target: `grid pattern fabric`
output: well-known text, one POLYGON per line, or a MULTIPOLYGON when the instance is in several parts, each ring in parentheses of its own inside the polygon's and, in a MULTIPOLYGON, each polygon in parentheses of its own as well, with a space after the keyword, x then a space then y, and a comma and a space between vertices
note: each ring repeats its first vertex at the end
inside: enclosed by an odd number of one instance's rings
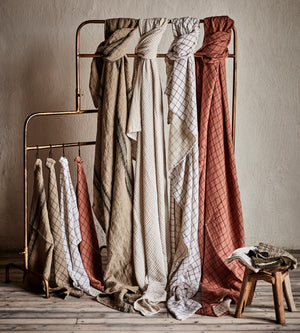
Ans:
POLYGON ((176 318, 182 320, 187 318, 198 310, 201 306, 199 302, 191 298, 198 292, 201 275, 201 266, 197 234, 198 226, 198 186, 199 182, 198 165, 198 142, 196 98, 194 53, 199 37, 199 19, 187 17, 172 20, 173 33, 175 38, 166 57, 167 83, 166 94, 168 95, 169 111, 168 119, 170 123, 169 148, 170 203, 170 217, 172 265, 169 277, 169 292, 167 304, 168 309, 174 314, 176 318))
POLYGON ((76 188, 77 202, 79 214, 79 222, 82 240, 80 243, 79 248, 84 268, 89 278, 91 286, 103 292, 104 288, 103 283, 102 263, 100 251, 91 206, 86 178, 82 163, 84 162, 79 155, 74 159, 77 164, 77 186, 76 188))
MULTIPOLYGON (((50 228, 49 221, 46 198, 42 167, 42 161, 38 158, 35 163, 34 168, 34 174, 33 195, 30 209, 28 243, 28 261, 29 269, 35 272, 43 275, 49 280, 53 251, 53 239, 50 228)), ((31 287, 40 289, 41 282, 40 280, 32 279, 32 284, 29 277, 25 284, 31 285, 31 287)))
POLYGON ((138 284, 144 295, 134 303, 134 308, 144 315, 151 315, 159 311, 158 303, 166 300, 166 288, 168 272, 166 234, 166 229, 168 225, 168 212, 167 177, 164 132, 164 120, 161 83, 156 58, 157 48, 168 23, 168 18, 146 19, 139 21, 140 39, 136 47, 136 53, 140 56, 136 60, 132 102, 127 130, 127 135, 135 141, 137 146, 134 186, 133 217, 133 244, 135 273, 138 284))
POLYGON ((74 296, 80 296, 83 294, 80 290, 73 288, 70 284, 71 280, 67 268, 63 246, 62 237, 62 232, 60 216, 59 200, 55 167, 56 161, 51 158, 47 158, 46 162, 46 166, 49 170, 48 185, 48 198, 47 202, 49 219, 50 226, 54 244, 52 261, 50 282, 50 286, 55 289, 55 294, 63 295, 63 293, 66 297, 69 293, 74 296))
POLYGON ((137 283, 134 275, 133 264, 132 236, 133 232, 132 226, 133 180, 132 155, 131 142, 126 133, 126 129, 132 92, 130 68, 126 54, 126 47, 137 25, 138 21, 134 19, 121 18, 106 20, 105 25, 105 40, 98 47, 96 53, 103 57, 93 59, 91 67, 90 90, 95 105, 98 109, 98 118, 95 155, 93 189, 93 209, 97 219, 106 234, 107 254, 107 262, 104 272, 104 281, 106 297, 98 298, 99 302, 106 304, 117 309, 126 309, 119 295, 125 295, 128 289, 132 291, 137 290, 137 283))
POLYGON ((244 247, 244 232, 240 196, 237 179, 230 125, 226 85, 225 59, 228 55, 227 47, 230 41, 232 28, 235 22, 228 17, 211 17, 204 20, 205 35, 203 45, 196 53, 202 57, 196 58, 196 77, 199 130, 199 170, 200 174, 199 187, 199 242, 202 265, 201 300, 202 308, 199 313, 207 315, 219 315, 225 313, 217 313, 214 309, 226 296, 237 301, 242 281, 243 268, 237 261, 228 266, 226 259, 235 248, 244 247))
POLYGON ((68 161, 65 157, 61 157, 59 161, 61 165, 60 174, 60 213, 61 217, 62 233, 63 247, 64 249, 67 267, 69 274, 73 282, 73 286, 88 293, 90 292, 90 282, 86 272, 85 272, 78 247, 82 239, 80 234, 79 217, 78 209, 74 190, 70 175, 68 161))

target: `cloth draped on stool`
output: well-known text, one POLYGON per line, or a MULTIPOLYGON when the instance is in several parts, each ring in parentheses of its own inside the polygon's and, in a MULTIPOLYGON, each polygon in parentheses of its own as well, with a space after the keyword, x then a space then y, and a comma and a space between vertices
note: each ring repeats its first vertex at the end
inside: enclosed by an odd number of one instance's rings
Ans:
POLYGON ((199 170, 200 174, 199 187, 199 242, 202 266, 201 299, 202 308, 198 313, 208 315, 223 315, 226 311, 226 307, 216 306, 227 296, 237 302, 242 282, 243 274, 243 268, 237 261, 228 267, 226 259, 233 250, 244 245, 244 233, 241 204, 236 172, 231 132, 227 97, 225 59, 229 53, 227 47, 231 38, 231 30, 235 22, 228 17, 212 17, 204 19, 204 26, 205 32, 203 46, 197 51, 196 66, 196 76, 199 137, 199 170))
POLYGON ((169 106, 168 120, 170 124, 169 145, 169 157, 170 197, 170 226, 172 261, 172 265, 169 277, 169 291, 167 305, 168 309, 180 320, 186 319, 201 307, 200 303, 193 299, 199 288, 201 273, 201 267, 197 233, 198 227, 198 187, 199 183, 198 162, 198 146, 197 116, 194 55, 199 36, 199 19, 187 17, 172 20, 172 28, 175 39, 171 45, 166 58, 167 84, 166 92, 169 106))
POLYGON ((126 129, 132 92, 130 71, 126 51, 127 45, 137 25, 138 21, 134 19, 121 18, 105 20, 105 41, 98 46, 96 53, 102 57, 94 58, 91 66, 90 89, 94 104, 98 109, 98 118, 95 154, 93 200, 93 210, 106 235, 107 247, 107 264, 104 273, 105 296, 98 297, 98 301, 121 311, 134 311, 133 307, 124 301, 127 290, 135 293, 138 289, 133 268, 132 231, 133 172, 131 143, 126 134, 126 129))
MULTIPOLYGON (((42 167, 42 161, 38 158, 35 163, 34 168, 34 176, 33 193, 29 217, 28 252, 28 268, 32 271, 44 275, 45 279, 49 279, 51 269, 51 265, 53 253, 53 239, 50 228, 49 221, 46 198, 42 167)), ((37 290, 42 290, 42 285, 41 280, 32 275, 25 274, 24 281, 25 286, 37 290)))
POLYGON ((144 315, 150 315, 159 311, 158 303, 166 300, 166 289, 168 271, 166 238, 168 223, 168 204, 166 176, 166 163, 164 133, 164 121, 162 97, 162 90, 156 56, 159 43, 168 23, 168 18, 158 18, 156 19, 145 19, 139 21, 139 28, 141 36, 136 49, 138 57, 135 61, 135 72, 132 101, 127 129, 127 135, 136 142, 137 146, 134 185, 133 218, 133 242, 135 274, 139 286, 143 292, 143 296, 134 303, 134 307, 144 315))
POLYGON ((83 292, 71 286, 71 282, 69 274, 67 268, 65 256, 62 239, 62 230, 60 216, 59 198, 58 193, 56 174, 55 169, 55 165, 56 161, 51 158, 47 158, 46 162, 46 166, 49 170, 48 185, 48 199, 47 203, 48 209, 49 221, 54 244, 52 262, 50 284, 51 288, 50 292, 56 295, 60 296, 64 298, 70 294, 70 295, 78 297, 82 296, 83 292))
POLYGON ((85 173, 82 165, 83 161, 79 155, 74 159, 77 164, 77 186, 76 188, 77 202, 79 214, 79 223, 82 240, 79 245, 79 248, 84 268, 89 278, 91 286, 100 291, 104 290, 103 282, 102 263, 101 255, 96 232, 89 195, 85 173))
POLYGON ((61 157, 59 161, 61 165, 60 174, 60 201, 61 217, 63 247, 64 249, 68 272, 73 282, 73 286, 88 293, 90 292, 90 282, 86 272, 85 272, 78 248, 81 241, 81 237, 79 223, 79 216, 75 193, 70 175, 68 161, 65 157, 61 157))

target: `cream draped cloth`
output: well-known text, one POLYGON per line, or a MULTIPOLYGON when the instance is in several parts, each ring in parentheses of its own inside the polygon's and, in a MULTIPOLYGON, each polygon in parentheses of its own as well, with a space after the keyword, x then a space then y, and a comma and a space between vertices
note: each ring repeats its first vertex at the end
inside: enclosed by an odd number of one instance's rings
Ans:
POLYGON ((49 170, 48 187, 48 202, 47 200, 48 209, 49 221, 54 243, 51 273, 50 286, 53 287, 50 291, 55 294, 60 296, 64 298, 70 294, 70 295, 78 297, 82 296, 83 292, 75 288, 70 285, 71 281, 67 268, 64 250, 63 248, 62 233, 60 213, 59 200, 57 182, 55 169, 55 165, 56 161, 49 157, 46 161, 46 166, 49 170))
MULTIPOLYGON (((50 276, 51 265, 53 253, 53 239, 50 228, 44 183, 42 165, 42 161, 38 158, 35 163, 34 168, 34 178, 33 193, 29 217, 28 252, 28 260, 29 270, 30 270, 43 275, 48 280, 50 276)), ((29 274, 25 274, 24 280, 24 284, 30 288, 38 290, 41 290, 42 286, 41 280, 34 275, 29 274)))
POLYGON ((159 311, 158 303, 166 300, 166 288, 168 271, 166 238, 168 223, 168 206, 166 166, 164 131, 164 120, 161 83, 156 59, 157 49, 169 21, 165 17, 155 19, 144 19, 139 21, 139 28, 141 36, 136 49, 138 57, 135 62, 135 70, 132 101, 127 131, 127 135, 136 142, 137 146, 134 186, 133 217, 133 251, 135 275, 139 286, 143 292, 143 296, 134 302, 134 308, 144 315, 151 315, 159 311))
POLYGON ((79 224, 79 216, 75 193, 74 190, 70 175, 68 161, 65 157, 61 157, 59 161, 61 165, 60 174, 60 207, 62 231, 62 238, 68 272, 73 282, 73 286, 90 294, 90 282, 86 272, 85 272, 78 247, 81 241, 80 227, 79 224))
POLYGON ((173 33, 175 38, 166 57, 167 83, 166 94, 168 95, 170 132, 169 137, 169 165, 170 187, 170 223, 172 263, 171 271, 169 275, 169 292, 167 304, 168 309, 174 314, 176 318, 181 320, 185 319, 197 311, 201 306, 199 302, 192 299, 198 291, 201 277, 201 270, 198 240, 198 209, 199 198, 198 194, 199 188, 198 143, 197 114, 196 98, 194 53, 196 49, 199 36, 199 19, 186 17, 172 20, 173 33))
POLYGON ((126 133, 127 122, 132 93, 130 69, 126 53, 126 47, 137 25, 138 21, 134 19, 121 18, 105 20, 105 41, 98 46, 96 53, 102 57, 93 59, 91 67, 90 89, 94 104, 98 109, 98 118, 94 168, 93 209, 98 220, 106 234, 107 250, 107 263, 104 273, 104 284, 106 297, 102 294, 98 301, 109 306, 122 311, 134 311, 132 307, 125 302, 126 295, 128 290, 134 293, 138 290, 133 268, 132 232, 133 172, 131 142, 126 133))

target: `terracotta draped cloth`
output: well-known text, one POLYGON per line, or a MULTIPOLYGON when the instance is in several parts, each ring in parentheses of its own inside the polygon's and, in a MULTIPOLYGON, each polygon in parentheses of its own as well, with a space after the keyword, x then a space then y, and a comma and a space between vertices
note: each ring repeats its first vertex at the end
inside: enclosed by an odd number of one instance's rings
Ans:
POLYGON ((164 120, 161 83, 156 58, 157 48, 168 23, 168 19, 144 19, 139 21, 139 28, 141 36, 136 49, 138 57, 135 62, 135 75, 131 108, 127 131, 127 135, 137 142, 137 148, 134 187, 133 220, 133 241, 135 274, 139 286, 143 292, 143 296, 134 303, 134 307, 144 315, 151 315, 159 311, 158 303, 166 300, 166 288, 168 271, 166 231, 168 226, 168 208, 166 163, 164 133, 164 120))
MULTIPOLYGON (((53 239, 50 228, 44 183, 42 165, 42 161, 38 158, 35 163, 34 168, 34 176, 33 193, 30 211, 28 228, 29 232, 28 237, 28 265, 30 270, 43 275, 49 280, 50 274, 53 252, 53 239)), ((42 284, 41 279, 35 277, 30 275, 26 274, 24 280, 25 285, 36 290, 41 290, 42 284)))
POLYGON ((62 233, 62 229, 60 216, 60 212, 58 191, 56 175, 55 169, 55 165, 56 161, 51 158, 47 158, 46 162, 46 166, 49 170, 48 187, 48 199, 47 203, 48 209, 49 221, 54 244, 52 262, 51 271, 50 286, 52 287, 51 292, 64 298, 70 294, 70 295, 78 297, 82 296, 83 292, 71 286, 71 281, 70 277, 68 273, 64 250, 63 248, 62 233))
POLYGON ((92 286, 98 290, 103 291, 104 289, 103 282, 102 263, 100 251, 91 206, 86 178, 82 163, 84 163, 80 156, 77 156, 75 160, 77 164, 77 186, 76 188, 77 202, 79 214, 79 223, 82 240, 79 245, 79 248, 84 268, 89 278, 91 286, 92 286))
MULTIPOLYGON (((131 98, 131 78, 128 60, 126 56, 126 47, 137 25, 138 20, 122 18, 106 20, 105 25, 105 41, 100 44, 96 52, 102 57, 93 59, 91 67, 90 89, 94 104, 99 109, 95 153, 93 201, 93 211, 106 234, 107 250, 107 263, 104 275, 105 292, 109 294, 116 293, 115 297, 110 304, 111 298, 107 300, 109 305, 124 311, 129 311, 123 302, 123 297, 128 290, 137 290, 137 285, 133 270, 132 231, 133 173, 131 143, 126 134, 126 129, 131 98)), ((98 300, 104 303, 104 298, 98 300)))
POLYGON ((199 36, 199 19, 187 17, 172 20, 173 33, 175 38, 166 57, 167 85, 166 92, 168 99, 169 112, 168 119, 170 124, 169 147, 170 206, 170 221, 172 253, 172 265, 169 277, 168 309, 180 320, 186 319, 201 307, 199 301, 193 299, 198 292, 201 275, 201 267, 197 233, 198 229, 198 205, 199 201, 198 194, 199 179, 198 166, 198 141, 197 116, 194 55, 199 36))
POLYGON ((196 58, 196 75, 199 139, 199 170, 200 174, 199 187, 199 242, 202 266, 201 302, 202 308, 199 313, 209 315, 220 315, 225 313, 227 308, 221 302, 226 296, 237 301, 242 281, 243 269, 238 262, 228 265, 226 259, 234 249, 244 246, 244 232, 240 196, 237 179, 231 132, 227 97, 225 63, 225 59, 228 55, 228 46, 231 36, 231 29, 235 22, 228 17, 211 17, 204 20, 205 35, 203 45, 196 53, 202 57, 196 58))

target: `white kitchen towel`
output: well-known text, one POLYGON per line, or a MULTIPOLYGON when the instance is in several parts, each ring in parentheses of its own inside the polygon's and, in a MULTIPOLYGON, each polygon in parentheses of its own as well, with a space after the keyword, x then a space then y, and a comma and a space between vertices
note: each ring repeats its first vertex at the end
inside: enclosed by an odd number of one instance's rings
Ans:
POLYGON ((195 71, 194 53, 196 49, 199 36, 199 19, 187 17, 173 19, 172 24, 174 40, 170 47, 166 59, 167 83, 166 93, 168 97, 169 109, 168 120, 170 124, 169 147, 169 163, 168 167, 170 180, 170 222, 172 265, 169 277, 169 292, 167 304, 168 309, 174 314, 176 318, 182 320, 187 318, 201 308, 201 304, 197 301, 192 299, 198 291, 201 277, 201 262, 198 241, 198 210, 199 198, 198 194, 199 186, 198 140, 195 71))
POLYGON ((134 302, 134 308, 144 315, 151 315, 159 311, 158 303, 166 300, 166 288, 168 273, 167 250, 168 205, 166 160, 164 130, 163 95, 156 56, 159 43, 168 23, 168 18, 155 18, 153 19, 140 19, 139 24, 140 38, 136 50, 138 57, 135 61, 133 95, 127 130, 127 135, 136 142, 137 148, 134 184, 133 221, 133 243, 135 275, 139 286, 143 292, 143 296, 134 302))
POLYGON ((90 294, 90 282, 86 272, 85 272, 78 247, 81 241, 81 236, 79 222, 79 216, 75 192, 73 186, 69 169, 68 161, 65 157, 61 157, 59 161, 61 165, 60 174, 60 209, 62 229, 62 234, 63 246, 65 254, 68 272, 73 282, 73 286, 90 294))

